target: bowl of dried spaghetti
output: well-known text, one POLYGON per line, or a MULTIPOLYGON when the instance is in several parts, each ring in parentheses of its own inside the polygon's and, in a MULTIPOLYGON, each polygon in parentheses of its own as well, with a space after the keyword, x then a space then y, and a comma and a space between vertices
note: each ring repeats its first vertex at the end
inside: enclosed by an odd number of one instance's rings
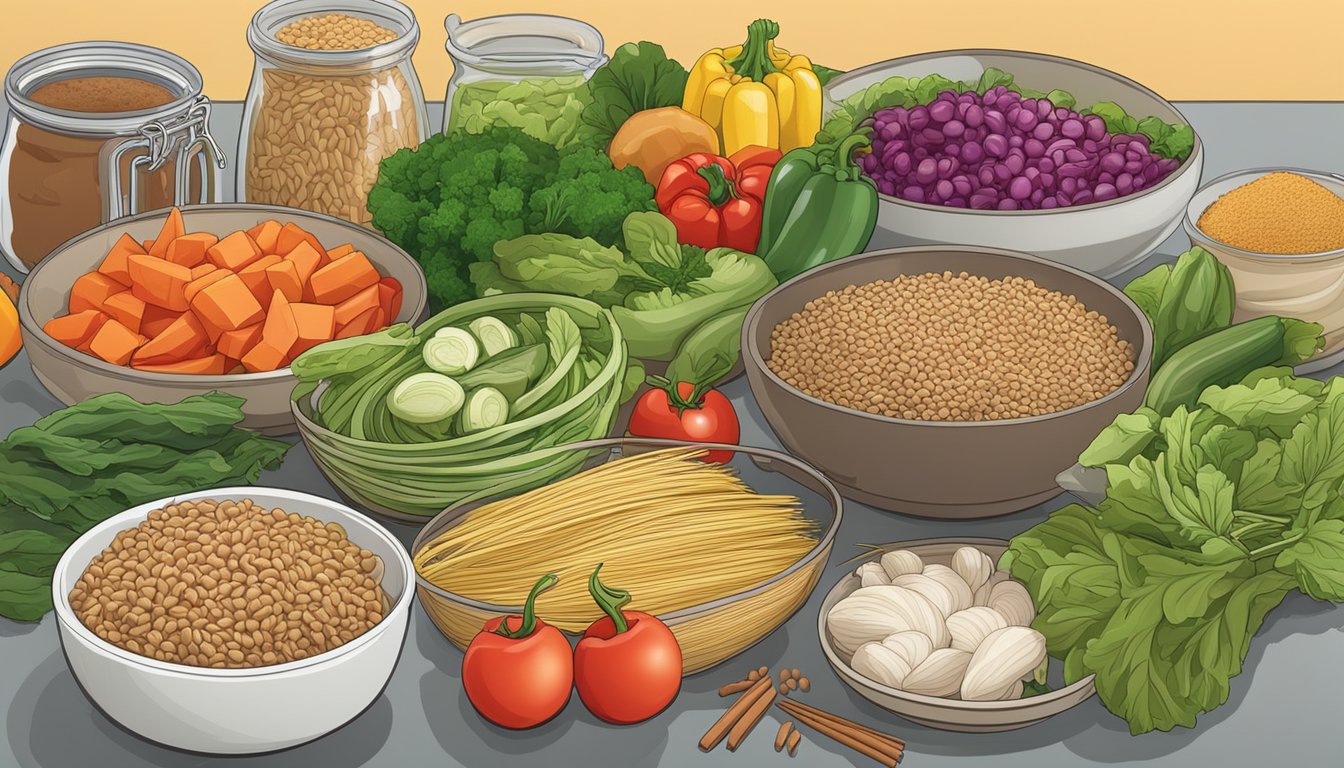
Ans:
POLYGON ((560 583, 537 598, 537 616, 563 631, 578 634, 602 614, 587 592, 587 576, 601 563, 603 580, 634 595, 627 608, 655 614, 671 628, 682 649, 684 674, 699 672, 742 652, 778 628, 807 601, 825 568, 841 518, 843 504, 836 488, 814 468, 786 454, 759 448, 638 438, 616 438, 575 443, 549 450, 585 453, 584 471, 528 492, 463 501, 439 514, 424 527, 412 546, 419 600, 436 626, 455 645, 464 649, 489 618, 521 612, 524 599, 540 574, 557 573, 560 583), (698 458, 715 449, 734 451, 731 464, 707 463, 698 458))

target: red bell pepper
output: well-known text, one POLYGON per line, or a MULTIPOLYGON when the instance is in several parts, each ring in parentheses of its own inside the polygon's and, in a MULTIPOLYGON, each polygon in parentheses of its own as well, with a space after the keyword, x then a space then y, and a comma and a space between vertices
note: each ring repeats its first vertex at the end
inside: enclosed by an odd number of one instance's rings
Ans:
POLYGON ((679 693, 683 667, 682 654, 674 634, 662 621, 647 613, 620 609, 630 600, 629 592, 606 587, 598 578, 600 563, 588 581, 590 593, 606 615, 592 624, 576 646, 574 657, 574 682, 581 700, 594 715, 607 722, 617 724, 631 724, 647 720, 665 709, 679 693))
POLYGON ((659 210, 675 224, 680 242, 708 249, 722 246, 753 254, 759 241, 766 189, 774 166, 781 158, 780 150, 749 145, 728 158, 706 153, 692 154, 669 165, 661 178, 655 198, 659 210))

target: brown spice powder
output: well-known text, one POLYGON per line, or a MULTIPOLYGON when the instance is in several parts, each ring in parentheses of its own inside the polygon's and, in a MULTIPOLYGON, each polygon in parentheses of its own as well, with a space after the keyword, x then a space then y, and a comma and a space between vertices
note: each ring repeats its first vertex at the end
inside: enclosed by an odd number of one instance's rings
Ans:
POLYGON ((1311 179, 1294 173, 1277 172, 1268 174, 1223 195, 1204 211, 1197 223, 1199 229, 1213 239, 1236 248, 1257 253, 1284 255, 1310 254, 1344 248, 1344 199, 1311 179))
POLYGON ((164 105, 174 100, 174 94, 162 85, 142 79, 116 76, 95 76, 65 79, 44 84, 27 95, 29 99, 47 107, 69 111, 101 114, 144 110, 164 105))

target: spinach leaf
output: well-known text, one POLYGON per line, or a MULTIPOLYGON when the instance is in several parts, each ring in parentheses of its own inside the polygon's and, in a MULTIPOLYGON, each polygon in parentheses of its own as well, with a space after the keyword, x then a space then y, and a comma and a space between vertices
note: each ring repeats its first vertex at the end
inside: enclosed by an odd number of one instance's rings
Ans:
POLYGON ((36 530, 18 530, 3 533, 0 537, 0 562, 18 572, 34 576, 49 577, 52 573, 58 560, 65 550, 75 539, 74 535, 59 536, 36 530))
POLYGON ((614 53, 609 62, 594 72, 587 85, 591 103, 581 112, 588 139, 601 146, 605 146, 629 117, 637 112, 656 108, 681 105, 688 77, 687 70, 676 60, 668 58, 662 46, 646 41, 621 45, 614 53))
POLYGON ((21 573, 10 568, 5 563, 0 563, 0 615, 16 621, 38 621, 53 608, 50 577, 21 573))

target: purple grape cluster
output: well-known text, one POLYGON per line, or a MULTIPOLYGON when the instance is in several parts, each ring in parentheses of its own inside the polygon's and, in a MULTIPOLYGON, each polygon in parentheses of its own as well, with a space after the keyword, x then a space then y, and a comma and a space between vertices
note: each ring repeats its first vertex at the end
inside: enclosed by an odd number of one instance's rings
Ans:
POLYGON ((983 94, 943 91, 928 105, 886 108, 875 113, 872 151, 859 159, 863 172, 877 184, 880 192, 914 202, 962 208, 1009 210, 1051 209, 1112 200, 1154 186, 1178 167, 1180 162, 1152 154, 1146 135, 1109 134, 1102 118, 1059 107, 1046 98, 1026 99, 1000 85, 983 94))

